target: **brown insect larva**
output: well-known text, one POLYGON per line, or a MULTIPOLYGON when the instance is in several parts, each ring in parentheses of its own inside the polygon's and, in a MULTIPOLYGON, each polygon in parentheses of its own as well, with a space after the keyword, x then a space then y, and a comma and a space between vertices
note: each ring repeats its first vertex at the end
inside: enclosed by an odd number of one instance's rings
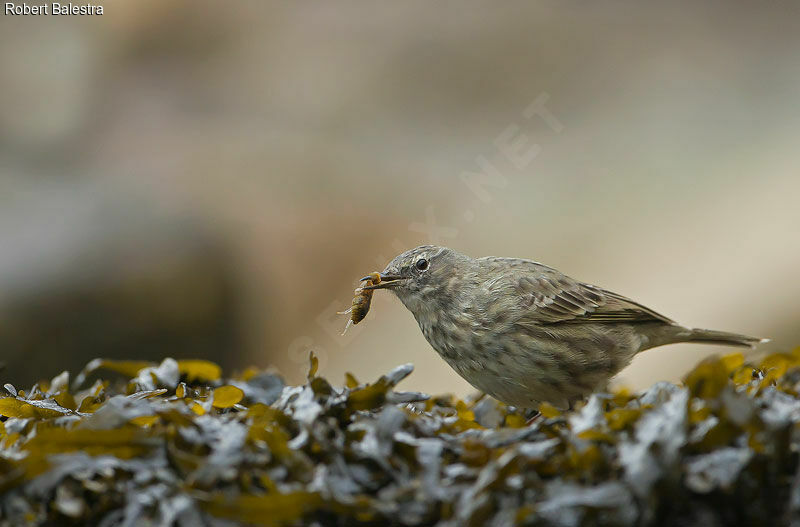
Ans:
MULTIPOLYGON (((343 336, 351 325, 357 324, 365 318, 370 308, 372 296, 374 291, 369 289, 363 289, 363 287, 359 287, 354 290, 355 295, 350 308, 342 312, 338 312, 338 314, 351 314, 350 318, 342 334, 343 336)), ((379 273, 372 272, 366 282, 371 285, 376 285, 380 283, 381 279, 379 273)))

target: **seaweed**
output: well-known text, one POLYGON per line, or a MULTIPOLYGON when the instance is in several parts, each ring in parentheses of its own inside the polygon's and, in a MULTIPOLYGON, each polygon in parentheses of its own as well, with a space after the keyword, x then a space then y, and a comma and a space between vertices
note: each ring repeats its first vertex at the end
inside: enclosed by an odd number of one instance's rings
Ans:
POLYGON ((312 355, 306 384, 290 387, 276 374, 251 368, 228 379, 213 362, 165 360, 160 363, 95 359, 71 381, 67 371, 26 391, 6 383, 0 402, 0 526, 42 525, 161 526, 300 525, 496 526, 509 525, 790 525, 800 523, 800 348, 791 353, 770 355, 755 365, 740 354, 705 359, 678 384, 661 382, 636 395, 623 390, 595 394, 567 413, 543 403, 538 418, 528 421, 522 411, 482 396, 461 399, 396 390, 399 383, 413 371, 412 365, 401 365, 371 383, 361 383, 350 373, 341 387, 318 375, 318 363, 312 355))

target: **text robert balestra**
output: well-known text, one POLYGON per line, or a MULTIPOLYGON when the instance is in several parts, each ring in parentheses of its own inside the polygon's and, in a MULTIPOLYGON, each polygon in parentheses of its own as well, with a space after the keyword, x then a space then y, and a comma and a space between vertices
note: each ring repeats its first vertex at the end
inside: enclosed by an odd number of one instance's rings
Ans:
POLYGON ((4 2, 4 14, 9 15, 103 15, 103 5, 87 4, 65 3, 29 4, 24 3, 20 4, 16 4, 11 2, 4 2))

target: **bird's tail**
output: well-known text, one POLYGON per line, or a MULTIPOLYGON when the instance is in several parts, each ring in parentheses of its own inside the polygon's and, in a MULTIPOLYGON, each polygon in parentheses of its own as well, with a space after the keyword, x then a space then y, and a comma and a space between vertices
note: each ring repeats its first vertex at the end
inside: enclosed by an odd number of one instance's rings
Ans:
POLYGON ((709 344, 726 345, 732 346, 754 348, 757 344, 768 342, 769 339, 755 337, 727 332, 703 329, 690 329, 688 335, 684 338, 683 342, 693 342, 709 344))

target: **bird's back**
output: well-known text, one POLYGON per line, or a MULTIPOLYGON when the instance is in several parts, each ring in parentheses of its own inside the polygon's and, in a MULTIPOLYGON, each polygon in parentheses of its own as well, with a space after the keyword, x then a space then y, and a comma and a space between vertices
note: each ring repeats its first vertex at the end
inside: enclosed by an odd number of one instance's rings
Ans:
POLYGON ((485 257, 475 260, 483 269, 483 275, 493 277, 486 281, 484 286, 491 297, 508 296, 516 301, 520 320, 525 323, 541 325, 563 323, 601 322, 649 323, 658 322, 670 325, 676 325, 671 319, 623 296, 593 285, 578 281, 549 266, 529 260, 515 258, 485 257))

